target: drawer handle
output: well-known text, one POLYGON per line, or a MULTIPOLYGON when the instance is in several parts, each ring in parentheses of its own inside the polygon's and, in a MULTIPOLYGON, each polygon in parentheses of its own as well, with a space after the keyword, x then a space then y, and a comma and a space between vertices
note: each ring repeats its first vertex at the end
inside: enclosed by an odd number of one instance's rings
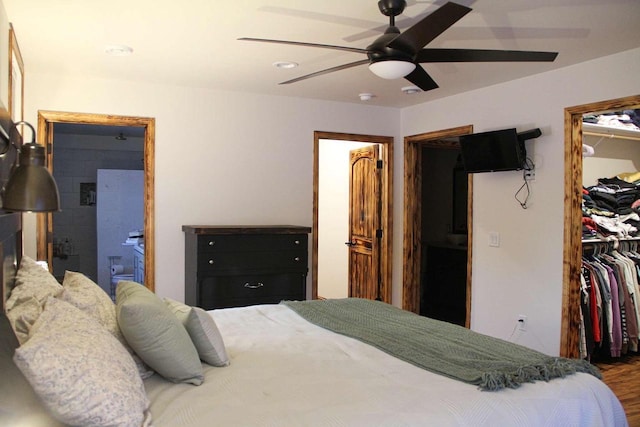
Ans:
POLYGON ((211 259, 207 262, 211 265, 215 264, 214 263, 214 260, 212 259, 211 259))
POLYGON ((253 289, 257 289, 263 287, 264 285, 263 283, 259 282, 255 283, 257 284, 252 284, 248 282, 247 281, 244 285, 245 288, 253 289))
POLYGON ((300 257, 296 257, 295 256, 294 261, 299 262, 300 261, 300 257))
POLYGON ((213 246, 215 245, 215 241, 209 241, 208 244, 209 246, 213 246))
POLYGON ((294 242, 297 246, 298 244, 299 246, 300 242, 299 240, 295 240, 294 242))

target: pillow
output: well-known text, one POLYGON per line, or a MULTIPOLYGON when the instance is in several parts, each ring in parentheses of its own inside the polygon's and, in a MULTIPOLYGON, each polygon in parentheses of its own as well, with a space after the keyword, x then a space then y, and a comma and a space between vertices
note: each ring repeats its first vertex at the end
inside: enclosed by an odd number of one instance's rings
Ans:
POLYGON ((34 296, 24 296, 14 300, 14 304, 13 309, 7 312, 7 317, 13 328, 19 343, 22 344, 28 340, 30 329, 42 312, 42 305, 34 296))
POLYGON ((118 341, 96 321, 66 302, 50 297, 46 302, 43 312, 33 326, 29 340, 15 351, 14 361, 30 383, 35 391, 54 416, 64 423, 70 425, 113 426, 139 426, 149 419, 149 404, 142 381, 130 356, 118 341))
POLYGON ((16 276, 15 285, 6 304, 7 310, 11 310, 21 301, 25 301, 32 297, 36 298, 43 305, 49 296, 56 296, 62 291, 62 287, 51 273, 35 261, 27 256, 23 256, 18 270, 16 276))
POLYGON ((129 344, 140 358, 158 373, 168 380, 175 382, 183 382, 199 385, 204 381, 203 369, 196 349, 183 325, 157 296, 142 285, 131 281, 119 281, 116 290, 116 310, 118 323, 123 334, 129 344))
POLYGON ((56 296, 62 291, 62 287, 46 268, 27 256, 23 256, 18 270, 16 276, 14 287, 6 303, 6 308, 7 316, 21 345, 28 339, 28 334, 31 327, 42 311, 42 306, 49 296, 56 296))
POLYGON ((165 297, 164 301, 176 317, 181 321, 191 338, 197 350, 201 360, 213 366, 225 366, 229 365, 229 361, 222 337, 217 327, 213 318, 204 310, 198 307, 192 307, 171 299, 165 297))
POLYGON ((65 271, 63 282, 63 290, 58 298, 71 304, 96 320, 117 338, 122 336, 117 323, 115 311, 115 305, 106 292, 90 279, 81 273, 69 271, 65 271))
POLYGON ((118 339, 127 350, 133 357, 142 380, 153 375, 153 371, 138 357, 134 353, 122 334, 117 323, 115 305, 106 292, 98 285, 83 274, 78 272, 66 271, 63 281, 63 292, 57 297, 60 299, 71 304, 96 320, 110 332, 114 337, 118 339))

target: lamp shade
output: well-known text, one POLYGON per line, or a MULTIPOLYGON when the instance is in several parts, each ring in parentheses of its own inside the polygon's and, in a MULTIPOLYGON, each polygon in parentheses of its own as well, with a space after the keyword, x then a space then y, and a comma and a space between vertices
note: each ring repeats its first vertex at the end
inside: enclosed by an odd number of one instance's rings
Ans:
POLYGON ((385 79, 396 79, 404 77, 413 71, 417 67, 413 62, 394 60, 383 60, 381 61, 374 62, 369 65, 369 69, 378 76, 385 79))
POLYGON ((2 199, 3 203, 3 209, 10 211, 22 211, 43 212, 60 211, 59 193, 56 182, 45 166, 45 148, 41 145, 34 142, 21 145, 18 165, 11 174, 5 187, 2 199))

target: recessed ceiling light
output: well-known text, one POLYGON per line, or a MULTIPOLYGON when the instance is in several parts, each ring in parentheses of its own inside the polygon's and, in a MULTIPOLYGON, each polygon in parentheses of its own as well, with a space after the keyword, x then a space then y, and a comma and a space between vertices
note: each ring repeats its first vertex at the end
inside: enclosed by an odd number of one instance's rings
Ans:
POLYGON ((290 69, 295 68, 299 65, 298 64, 294 62, 284 61, 277 61, 279 62, 274 62, 272 65, 277 68, 284 69, 290 69))
POLYGON ((361 93, 358 95, 361 101, 368 101, 375 97, 375 95, 371 93, 361 93))
POLYGON ((402 92, 406 94, 413 94, 421 92, 421 89, 415 86, 406 86, 401 88, 402 92))
POLYGON ((129 55, 133 53, 133 49, 131 47, 124 45, 110 45, 105 48, 105 53, 109 55, 116 56, 125 56, 129 55))

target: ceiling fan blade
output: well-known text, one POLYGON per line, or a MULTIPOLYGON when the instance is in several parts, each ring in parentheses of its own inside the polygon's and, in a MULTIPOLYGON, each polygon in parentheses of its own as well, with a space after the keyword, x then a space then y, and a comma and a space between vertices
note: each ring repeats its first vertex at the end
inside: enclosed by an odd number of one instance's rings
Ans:
POLYGON ((449 2, 444 5, 402 33, 388 44, 389 47, 414 54, 416 53, 472 10, 471 8, 453 2, 449 2))
POLYGON ((421 50, 416 57, 416 61, 420 63, 453 62, 550 62, 554 61, 558 54, 557 52, 515 51, 509 50, 458 49, 451 49, 427 48, 421 50))
POLYGON ((329 45, 312 43, 301 42, 280 40, 268 39, 264 39, 243 37, 237 40, 246 41, 261 42, 294 45, 299 46, 331 49, 358 53, 362 53, 366 54, 367 50, 365 49, 350 47, 329 45))
POLYGON ((413 72, 404 77, 405 79, 412 83, 424 91, 427 91, 435 89, 439 87, 438 85, 424 69, 419 65, 417 65, 413 72))
POLYGON ((369 63, 369 59, 364 59, 358 61, 341 65, 323 70, 309 74, 293 79, 283 82, 278 84, 287 84, 294 83, 299 81, 326 74, 342 70, 369 63))

